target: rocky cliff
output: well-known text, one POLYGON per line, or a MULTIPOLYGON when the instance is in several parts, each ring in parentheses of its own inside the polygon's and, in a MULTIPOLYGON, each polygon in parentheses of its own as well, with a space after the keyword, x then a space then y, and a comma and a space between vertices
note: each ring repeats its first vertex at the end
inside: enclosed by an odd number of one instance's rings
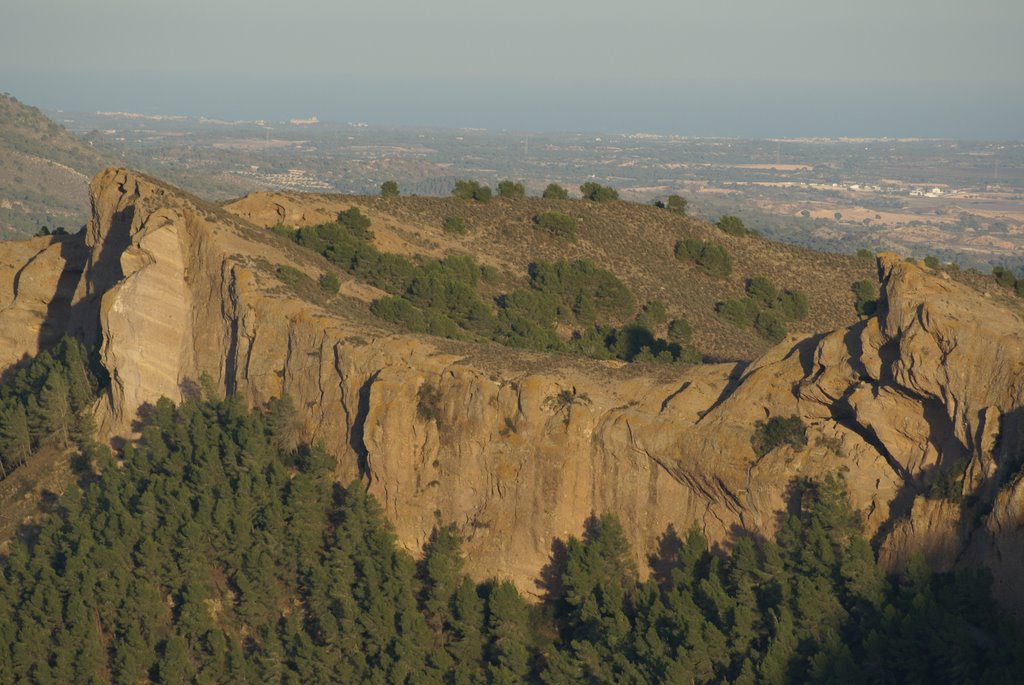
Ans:
MULTIPOLYGON (((78 260, 48 256, 50 283, 7 287, 1 318, 13 311, 34 330, 69 328, 82 336, 98 336, 112 386, 96 410, 105 436, 127 435, 140 407, 165 395, 177 401, 194 391, 202 373, 257 405, 288 392, 301 410, 306 435, 336 454, 338 479, 362 478, 382 503, 404 546, 416 551, 438 523, 455 522, 466 538, 467 567, 476 575, 512 577, 527 593, 551 556, 553 541, 579 532, 590 513, 616 512, 630 533, 640 562, 670 525, 682 531, 696 521, 711 539, 727 543, 737 527, 771 535, 793 479, 842 472, 886 562, 895 566, 920 549, 938 566, 987 563, 995 569, 998 591, 1008 600, 1023 595, 1015 570, 1024 559, 1024 488, 1015 474, 1021 463, 1022 319, 1013 305, 884 254, 877 261, 883 294, 877 315, 841 330, 783 342, 750 364, 705 365, 667 374, 563 357, 545 357, 400 333, 369 317, 364 299, 343 293, 327 301, 286 287, 273 275, 273 264, 290 264, 315 278, 327 264, 235 216, 131 171, 110 168, 92 182, 93 216, 79 246, 60 248, 78 260), (809 426, 807 448, 783 446, 758 457, 750 441, 758 420, 797 415, 809 426), (928 499, 941 483, 946 499, 928 499)), ((47 338, 1 341, 7 365, 47 338)), ((54 247, 26 247, 29 266, 54 247)))

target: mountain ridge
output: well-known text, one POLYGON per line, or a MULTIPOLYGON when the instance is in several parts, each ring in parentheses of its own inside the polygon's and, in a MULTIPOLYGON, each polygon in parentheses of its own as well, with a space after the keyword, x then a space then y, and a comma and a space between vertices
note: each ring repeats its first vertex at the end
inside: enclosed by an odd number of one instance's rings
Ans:
POLYGON ((13 302, 0 307, 0 325, 14 316, 35 317, 40 327, 56 318, 85 340, 102 339, 100 358, 112 385, 95 410, 103 438, 129 436, 138 409, 165 396, 177 401, 191 395, 204 373, 219 388, 258 406, 287 392, 301 410, 304 434, 334 454, 339 481, 360 477, 380 500, 404 547, 418 550, 438 523, 453 522, 466 538, 467 567, 473 575, 511 577, 526 591, 550 556, 552 540, 574 533, 590 513, 611 512, 619 515, 640 560, 669 525, 681 531, 697 520, 710 540, 727 544, 734 526, 769 537, 786 508, 789 482, 841 472, 883 558, 897 568, 914 551, 923 551, 937 568, 982 564, 993 568, 996 594, 1020 611, 1018 568, 1024 549, 1016 535, 1023 487, 1016 473, 1021 399, 1024 395, 1019 313, 996 297, 886 254, 878 258, 882 292, 877 315, 828 332, 787 339, 748 364, 620 369, 603 361, 553 364, 542 354, 509 352, 496 361, 489 346, 404 333, 370 316, 361 300, 341 293, 334 301, 312 302, 281 286, 270 264, 287 263, 315 278, 330 265, 267 232, 128 169, 107 169, 92 182, 93 217, 82 239, 88 257, 63 275, 77 281, 67 309, 13 302), (758 422, 797 416, 806 428, 806 445, 782 445, 759 455, 754 447, 758 422), (950 479, 961 503, 936 498, 932 492, 940 478, 950 479))

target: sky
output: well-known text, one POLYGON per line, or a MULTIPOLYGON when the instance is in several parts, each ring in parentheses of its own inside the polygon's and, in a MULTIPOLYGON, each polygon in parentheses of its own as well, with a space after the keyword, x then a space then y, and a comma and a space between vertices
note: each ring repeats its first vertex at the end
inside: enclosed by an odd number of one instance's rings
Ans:
POLYGON ((680 0, 519 0, 515 3, 462 0, 351 2, 343 0, 134 0, 4 0, 0 13, 0 89, 38 107, 76 111, 112 110, 270 120, 316 115, 322 120, 408 126, 474 127, 531 131, 651 132, 711 136, 910 136, 1024 140, 1024 3, 1019 0, 708 0, 699 3, 680 0))

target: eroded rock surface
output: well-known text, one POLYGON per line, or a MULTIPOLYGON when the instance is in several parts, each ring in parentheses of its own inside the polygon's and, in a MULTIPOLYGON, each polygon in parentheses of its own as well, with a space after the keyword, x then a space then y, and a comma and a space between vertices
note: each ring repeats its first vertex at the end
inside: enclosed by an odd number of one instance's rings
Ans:
MULTIPOLYGON (((885 561, 895 566, 919 550, 940 566, 968 563, 993 565, 1001 594, 1019 593, 1021 581, 999 560, 1024 561, 1020 530, 1024 495, 1015 479, 1022 449, 1021 398, 1024 387, 1022 320, 1013 308, 889 255, 879 256, 882 298, 877 316, 837 331, 782 343, 749 365, 722 364, 683 369, 671 380, 598 362, 556 359, 403 334, 371 319, 363 301, 338 297, 329 303, 303 299, 273 277, 273 264, 291 264, 315 278, 324 266, 250 224, 131 171, 110 169, 92 182, 93 216, 86 235, 87 264, 74 278, 78 330, 102 335, 102 360, 113 382, 97 413, 106 436, 129 434, 139 407, 162 396, 181 401, 206 373, 225 391, 240 393, 255 405, 288 392, 302 412, 305 433, 337 455, 339 480, 363 478, 394 524, 401 543, 416 552, 437 524, 454 522, 466 538, 467 567, 478 576, 509 576, 529 593, 557 538, 580 533, 587 516, 612 510, 622 518, 641 564, 669 525, 683 531, 696 521, 712 540, 727 543, 737 527, 772 535, 794 479, 841 471, 885 561), (808 425, 809 445, 800 451, 784 445, 758 458, 750 440, 758 420, 797 415, 808 425), (952 478, 967 505, 928 499, 923 495, 941 478, 952 478)), ((246 214, 266 222, 280 211, 249 203, 246 214)), ((4 339, 4 359, 26 348, 4 339)))

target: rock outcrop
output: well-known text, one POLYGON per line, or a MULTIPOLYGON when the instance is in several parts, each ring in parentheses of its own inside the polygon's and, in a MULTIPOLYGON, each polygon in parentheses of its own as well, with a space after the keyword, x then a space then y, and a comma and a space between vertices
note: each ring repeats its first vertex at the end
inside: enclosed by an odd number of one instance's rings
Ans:
POLYGON ((36 238, 20 242, 5 242, 0 253, 0 370, 6 369, 26 356, 33 356, 39 349, 53 344, 65 331, 67 322, 71 317, 71 303, 75 288, 81 277, 82 263, 86 254, 79 236, 54 236, 36 238))
MULTIPOLYGON (((672 379, 584 360, 551 359, 394 332, 367 315, 364 302, 337 297, 330 304, 303 298, 274 278, 273 264, 289 264, 315 278, 325 264, 235 217, 134 172, 111 169, 99 174, 92 183, 93 215, 84 240, 89 256, 75 278, 72 322, 80 333, 102 335, 102 361, 113 381, 97 412, 105 435, 128 435, 139 407, 164 395, 178 401, 193 392, 202 374, 257 405, 288 392, 302 412, 305 433, 338 456, 338 479, 362 478, 383 505, 403 545, 417 551, 437 524, 454 522, 466 538, 467 566, 474 574, 510 577, 529 593, 557 538, 580 533, 587 516, 612 510, 622 518, 640 562, 670 525, 680 531, 697 522, 711 539, 727 544, 737 528, 772 535, 793 479, 842 472, 884 559, 896 567, 913 551, 924 551, 936 565, 993 564, 1002 594, 1020 590, 1020 580, 998 560, 1024 561, 1022 487, 1015 477, 1021 461, 1022 321, 1017 311, 967 287, 884 254, 878 259, 882 293, 878 315, 845 329, 782 343, 749 365, 725 364, 683 369, 672 379), (794 415, 808 424, 809 445, 799 451, 785 445, 758 457, 750 442, 757 421, 794 415), (950 478, 965 505, 925 497, 950 478)), ((245 207, 250 216, 277 210, 245 207)))

